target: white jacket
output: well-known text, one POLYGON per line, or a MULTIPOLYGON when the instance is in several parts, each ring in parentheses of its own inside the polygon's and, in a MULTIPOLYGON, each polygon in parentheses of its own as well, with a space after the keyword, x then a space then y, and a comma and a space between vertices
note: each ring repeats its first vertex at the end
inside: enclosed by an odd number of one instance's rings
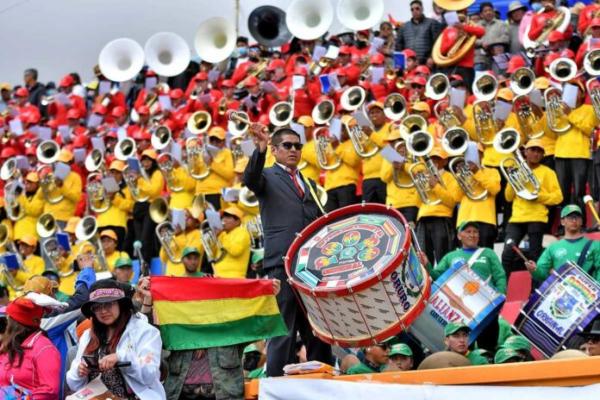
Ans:
MULTIPOLYGON (((117 346, 116 352, 119 362, 132 362, 130 367, 119 368, 127 384, 140 399, 147 400, 165 400, 166 396, 164 389, 160 382, 160 369, 162 342, 158 329, 149 324, 144 315, 136 314, 131 317, 117 346)), ((80 377, 78 373, 78 367, 81 361, 82 355, 90 340, 90 330, 86 330, 83 334, 79 342, 77 353, 66 376, 68 386, 74 391, 79 390, 88 383, 87 377, 80 377)))

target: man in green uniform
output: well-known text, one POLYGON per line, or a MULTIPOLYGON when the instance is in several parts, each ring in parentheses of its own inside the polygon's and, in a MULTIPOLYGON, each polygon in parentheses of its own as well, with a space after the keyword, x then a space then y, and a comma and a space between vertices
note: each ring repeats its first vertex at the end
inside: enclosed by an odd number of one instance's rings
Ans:
POLYGON ((574 262, 595 279, 600 282, 600 242, 591 240, 586 238, 583 233, 583 214, 580 207, 571 203, 563 208, 560 215, 561 219, 561 224, 565 230, 565 236, 560 240, 553 243, 547 248, 543 252, 537 262, 530 260, 525 264, 534 279, 539 282, 543 282, 550 274, 551 270, 557 269, 568 261, 574 262))
POLYGON ((407 344, 403 343, 399 343, 392 345, 389 354, 389 361, 385 371, 407 371, 413 369, 413 353, 411 349, 407 344))
POLYGON ((388 355, 389 349, 387 344, 383 343, 379 343, 365 348, 365 356, 364 361, 352 366, 347 370, 347 374, 350 375, 356 374, 375 373, 382 372, 388 362, 388 355))
POLYGON ((474 365, 482 364, 480 360, 481 356, 478 352, 472 353, 469 349, 468 343, 469 339, 469 335, 471 331, 470 327, 461 322, 457 323, 450 322, 446 326, 444 330, 445 337, 444 341, 448 351, 454 352, 464 356, 474 365))

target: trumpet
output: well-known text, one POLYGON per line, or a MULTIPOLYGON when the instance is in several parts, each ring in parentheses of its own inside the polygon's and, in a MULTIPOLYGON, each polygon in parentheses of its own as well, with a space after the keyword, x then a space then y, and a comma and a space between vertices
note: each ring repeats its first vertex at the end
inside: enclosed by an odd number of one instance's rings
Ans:
POLYGON ((384 105, 384 113, 389 120, 396 121, 402 120, 406 116, 407 110, 406 99, 401 94, 397 93, 392 93, 385 98, 384 105))
POLYGON ((320 75, 323 70, 331 66, 336 61, 334 60, 326 57, 322 57, 317 61, 312 61, 309 66, 309 73, 313 76, 315 76, 320 75))
POLYGON ((78 223, 75 230, 75 237, 81 242, 90 241, 96 248, 99 263, 101 271, 108 271, 108 265, 102 245, 98 235, 98 227, 96 218, 93 216, 84 216, 78 223))
POLYGON ((237 84, 236 89, 240 90, 245 88, 246 80, 250 77, 252 76, 257 77, 263 73, 266 69, 268 65, 269 61, 269 60, 265 58, 266 59, 262 59, 257 63, 250 67, 247 73, 247 76, 237 84))
POLYGON ((544 97, 546 108, 546 112, 547 124, 550 129, 558 134, 562 134, 565 133, 571 129, 571 124, 568 119, 567 106, 562 99, 562 91, 555 87, 549 87, 544 92, 544 97))
POLYGON ((94 172, 89 175, 86 190, 88 202, 89 209, 97 213, 102 213, 106 211, 110 208, 111 204, 109 197, 108 197, 102 181, 103 177, 101 173, 94 172))
POLYGON ((4 247, 8 252, 15 254, 18 263, 21 268, 23 265, 23 259, 14 242, 10 238, 10 233, 8 225, 4 223, 0 223, 0 247, 4 247))
POLYGON ((204 111, 197 111, 190 116, 187 121, 187 128, 191 133, 195 135, 202 134, 208 131, 212 123, 212 118, 208 112, 204 111))
POLYGON ((264 246, 264 239, 263 228, 261 220, 260 215, 256 215, 246 223, 246 227, 250 235, 251 243, 251 249, 255 251, 263 250, 264 246))
POLYGON ((161 153, 157 158, 157 165, 159 169, 165 178, 168 187, 171 192, 179 192, 183 190, 183 186, 177 183, 177 179, 174 174, 175 162, 174 157, 169 153, 161 153))
POLYGON ((324 127, 319 127, 314 132, 315 144, 317 157, 317 163, 322 170, 336 170, 341 164, 341 158, 335 153, 328 135, 328 128, 324 127))
POLYGON ((346 115, 342 117, 342 123, 347 131, 356 152, 361 158, 369 158, 375 155, 379 151, 379 147, 375 144, 358 124, 357 120, 353 117, 346 115))
POLYGON ((324 125, 328 124, 333 117, 335 113, 335 106, 332 100, 327 99, 321 101, 314 106, 311 113, 312 118, 316 125, 324 125))
POLYGON ((222 245, 218 239, 215 233, 210 226, 207 220, 206 220, 201 223, 200 227, 201 235, 201 241, 203 245, 208 261, 212 264, 219 262, 225 255, 226 252, 222 245))
POLYGON ((239 202, 243 205, 248 208, 251 208, 258 207, 259 204, 258 199, 255 194, 251 190, 244 186, 240 191, 239 196, 239 202))
POLYGON ((493 145, 495 150, 501 154, 513 154, 513 156, 503 159, 500 164, 500 170, 515 192, 517 196, 530 201, 537 199, 540 188, 540 183, 524 159, 519 150, 520 140, 519 132, 510 128, 505 128, 496 135, 493 145))
POLYGON ((437 167, 428 155, 433 148, 434 141, 431 135, 423 130, 412 134, 407 141, 407 151, 415 157, 421 157, 423 161, 412 164, 408 172, 423 203, 432 205, 439 204, 442 200, 433 198, 432 193, 432 188, 429 182, 431 176, 435 176, 440 184, 444 185, 437 167))

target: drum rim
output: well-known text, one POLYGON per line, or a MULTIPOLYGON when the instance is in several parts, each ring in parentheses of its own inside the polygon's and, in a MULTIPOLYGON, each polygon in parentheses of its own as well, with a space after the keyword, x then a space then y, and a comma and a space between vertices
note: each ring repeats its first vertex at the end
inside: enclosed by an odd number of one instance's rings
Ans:
MULTIPOLYGON (((299 233, 293 241, 284 258, 284 265, 286 273, 288 276, 288 281, 295 289, 314 297, 328 297, 332 295, 344 296, 362 290, 371 286, 375 283, 384 279, 391 274, 408 254, 412 241, 412 237, 408 223, 402 214, 394 208, 376 203, 362 203, 347 206, 335 210, 320 217, 316 220, 312 222, 299 233), (306 237, 310 237, 313 233, 324 226, 323 221, 358 214, 354 211, 360 211, 363 213, 377 213, 386 214, 399 220, 404 227, 406 232, 404 240, 400 250, 383 270, 379 275, 375 275, 353 287, 329 288, 325 287, 311 288, 293 276, 291 272, 293 256, 298 253, 299 249, 304 243, 306 237)), ((427 269, 419 263, 426 271, 427 269)))

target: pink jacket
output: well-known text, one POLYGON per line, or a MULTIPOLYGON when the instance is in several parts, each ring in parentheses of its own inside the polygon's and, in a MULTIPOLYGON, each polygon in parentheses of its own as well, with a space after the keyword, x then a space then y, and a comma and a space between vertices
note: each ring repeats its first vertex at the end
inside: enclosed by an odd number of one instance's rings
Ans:
POLYGON ((0 354, 0 386, 9 386, 12 382, 32 392, 32 400, 53 400, 58 399, 60 388, 60 355, 58 351, 48 338, 38 331, 25 340, 23 344, 24 351, 22 364, 18 369, 15 365, 11 366, 8 360, 8 354, 0 354))

